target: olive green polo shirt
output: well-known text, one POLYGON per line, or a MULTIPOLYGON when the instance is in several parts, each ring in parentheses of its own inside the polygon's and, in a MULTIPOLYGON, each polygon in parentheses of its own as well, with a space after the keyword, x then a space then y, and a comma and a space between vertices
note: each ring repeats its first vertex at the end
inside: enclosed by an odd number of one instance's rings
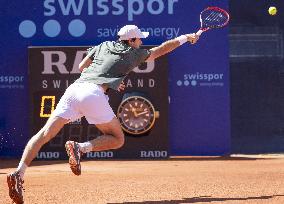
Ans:
POLYGON ((100 85, 105 84, 110 88, 116 90, 127 74, 131 71, 136 67, 145 61, 150 55, 150 51, 146 49, 138 48, 133 48, 126 44, 120 41, 106 41, 94 47, 89 48, 87 55, 92 61, 89 67, 85 68, 82 72, 80 78, 76 80, 76 83, 81 82, 88 82, 100 85))

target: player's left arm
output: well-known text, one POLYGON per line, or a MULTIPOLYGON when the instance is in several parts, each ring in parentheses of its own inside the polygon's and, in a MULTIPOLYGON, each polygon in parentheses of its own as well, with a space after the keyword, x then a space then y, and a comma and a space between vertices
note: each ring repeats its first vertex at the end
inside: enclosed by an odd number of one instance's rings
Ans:
POLYGON ((189 34, 183 35, 173 39, 167 41, 161 44, 161 45, 150 49, 151 54, 150 55, 147 59, 146 61, 152 61, 157 58, 168 53, 172 51, 181 45, 186 42, 190 42, 191 44, 195 44, 199 38, 200 37, 195 34, 193 33, 194 34, 189 34))

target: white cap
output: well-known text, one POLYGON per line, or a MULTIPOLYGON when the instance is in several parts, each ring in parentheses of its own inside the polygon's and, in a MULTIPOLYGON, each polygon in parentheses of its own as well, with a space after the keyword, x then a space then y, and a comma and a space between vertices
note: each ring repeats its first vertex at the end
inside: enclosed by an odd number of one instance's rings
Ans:
POLYGON ((149 34, 149 32, 142 32, 137 26, 133 25, 127 25, 123 26, 120 30, 119 29, 118 36, 120 36, 119 40, 128 40, 132 38, 147 38, 149 34))

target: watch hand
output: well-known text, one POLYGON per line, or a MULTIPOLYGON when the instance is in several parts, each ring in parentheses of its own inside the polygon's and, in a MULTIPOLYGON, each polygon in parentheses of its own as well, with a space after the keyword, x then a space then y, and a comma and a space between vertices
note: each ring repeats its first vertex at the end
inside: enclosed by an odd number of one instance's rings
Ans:
POLYGON ((131 110, 136 118, 138 115, 135 108, 131 108, 133 109, 131 110))
POLYGON ((137 116, 148 113, 148 111, 143 111, 145 112, 141 112, 137 114, 137 116))

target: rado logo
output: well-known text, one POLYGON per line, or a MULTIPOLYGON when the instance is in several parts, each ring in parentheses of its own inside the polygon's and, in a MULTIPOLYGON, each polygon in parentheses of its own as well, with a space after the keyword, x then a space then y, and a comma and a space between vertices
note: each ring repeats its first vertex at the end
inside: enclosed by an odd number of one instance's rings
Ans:
POLYGON ((60 155, 60 153, 58 152, 40 152, 37 154, 37 158, 40 159, 58 159, 60 155))
POLYGON ((87 154, 87 158, 112 158, 114 156, 112 151, 105 151, 103 152, 88 152, 87 154))
MULTIPOLYGON (((73 65, 71 70, 69 71, 66 66, 67 57, 72 57, 66 55, 66 53, 62 51, 41 51, 42 54, 44 58, 44 61, 42 74, 55 74, 55 70, 61 74, 78 74, 80 73, 79 69, 79 65, 80 63, 83 59, 86 53, 86 51, 77 51, 75 55, 76 56, 72 56, 73 59, 73 65)), ((137 73, 149 73, 153 71, 154 69, 154 61, 146 62, 144 66, 134 68, 133 71, 137 73)))
POLYGON ((67 59, 66 53, 62 51, 41 51, 44 57, 44 69, 42 73, 43 74, 55 74, 54 69, 56 68, 60 74, 73 74, 80 73, 79 66, 80 63, 84 57, 84 53, 85 55, 86 51, 77 51, 73 61, 72 71, 68 71, 65 64, 67 59))
POLYGON ((140 157, 143 158, 166 158, 168 155, 167 151, 140 151, 140 157))

